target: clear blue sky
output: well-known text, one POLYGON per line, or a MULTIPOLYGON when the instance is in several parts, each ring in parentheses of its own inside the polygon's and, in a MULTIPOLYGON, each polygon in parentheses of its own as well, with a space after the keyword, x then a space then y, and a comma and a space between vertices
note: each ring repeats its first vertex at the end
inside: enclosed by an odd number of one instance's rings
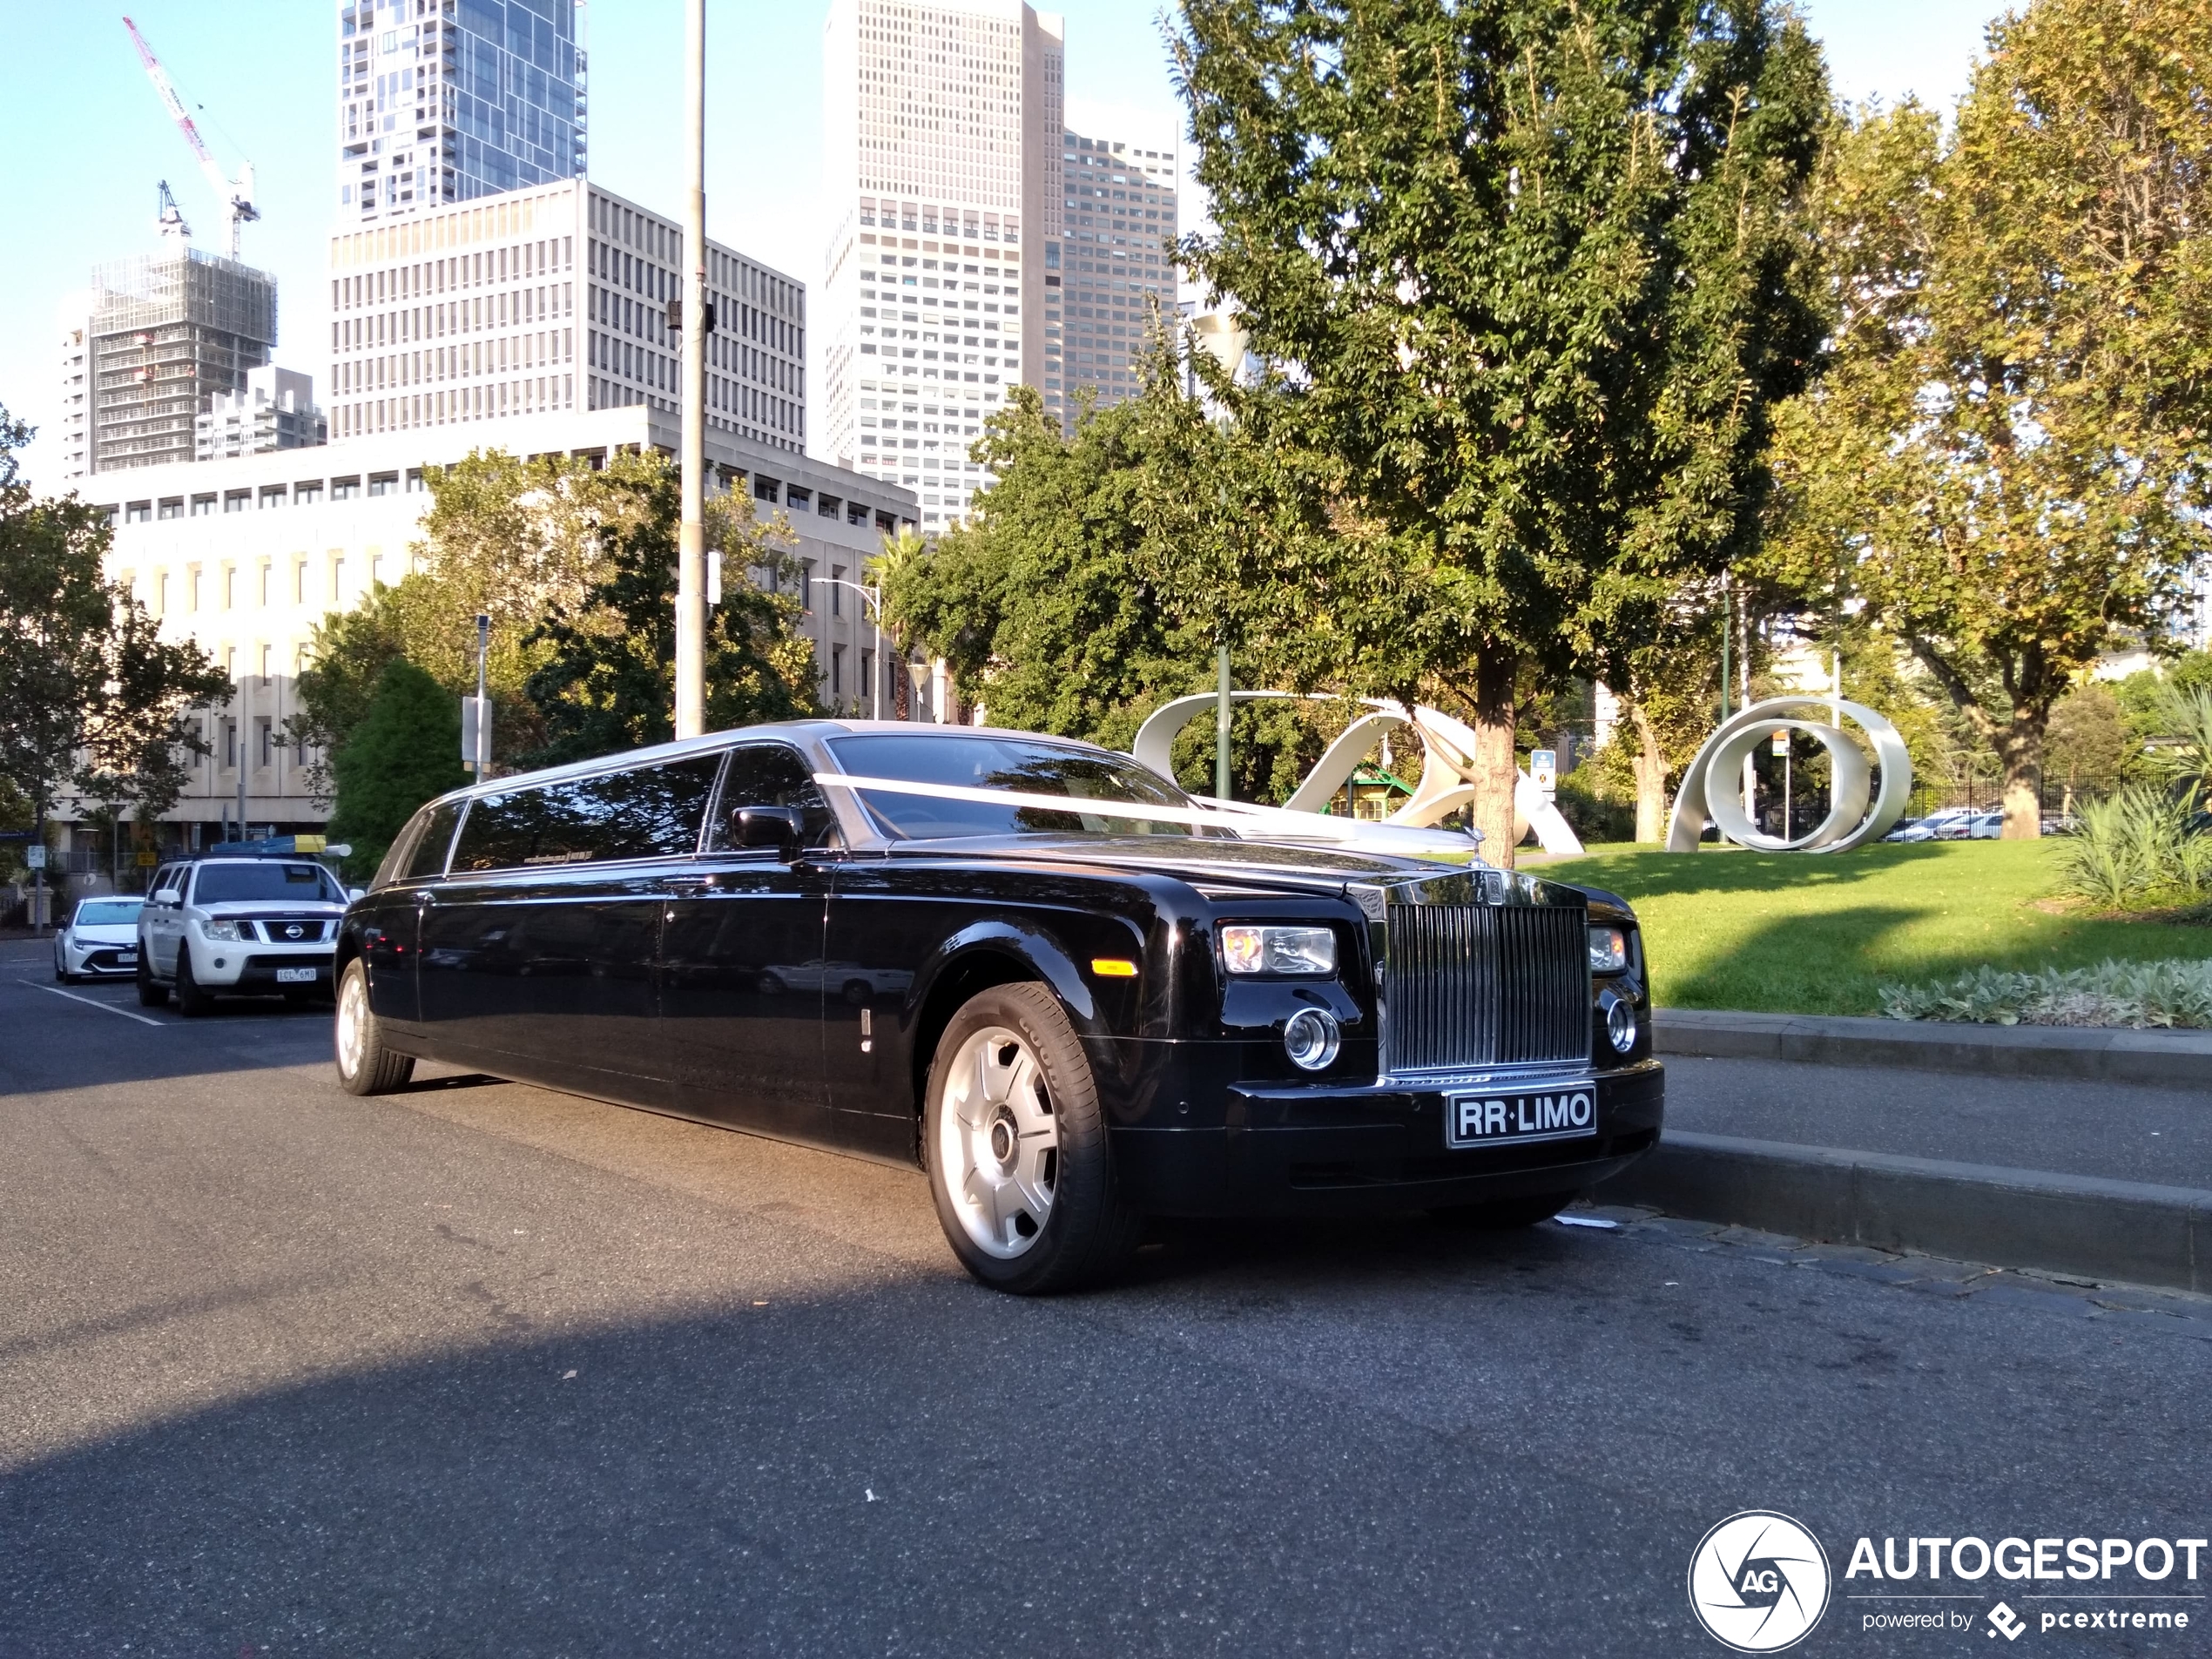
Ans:
MULTIPOLYGON (((220 250, 218 205, 141 71, 115 6, 0 0, 0 153, 12 157, 0 261, 0 404, 40 424, 55 413, 57 308, 99 261, 155 249, 156 181, 168 180, 203 246, 220 250)), ((129 0, 133 17, 166 66, 224 165, 254 161, 264 219, 245 228, 245 258, 280 277, 280 362, 323 376, 318 293, 335 192, 332 117, 336 8, 326 0, 129 0)), ((821 0, 710 0, 709 233, 811 282, 818 269, 821 0)), ((593 0, 589 9, 592 172, 612 189, 672 213, 678 207, 682 0, 593 0)), ((1948 102, 1961 89, 1988 20, 2005 8, 1993 0, 1804 0, 1844 95, 1948 102)), ((1152 0, 1065 0, 1069 122, 1081 130, 1174 134, 1177 117, 1152 0)), ((33 482, 53 487, 54 448, 35 442, 28 463, 33 482)))

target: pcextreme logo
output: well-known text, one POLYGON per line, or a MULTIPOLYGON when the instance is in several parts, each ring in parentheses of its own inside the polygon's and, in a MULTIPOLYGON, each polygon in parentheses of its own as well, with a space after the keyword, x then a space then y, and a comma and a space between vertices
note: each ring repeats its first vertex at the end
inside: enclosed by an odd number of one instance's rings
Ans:
POLYGON ((1754 1510, 1731 1515, 1708 1532, 1694 1551, 1689 1572, 1689 1595, 1695 1615, 1710 1635, 1734 1651, 1755 1654, 1776 1653, 1798 1642, 1817 1626, 1830 1600, 1831 1570, 1824 1549, 1810 1530, 1791 1517, 1774 1512, 1754 1510))

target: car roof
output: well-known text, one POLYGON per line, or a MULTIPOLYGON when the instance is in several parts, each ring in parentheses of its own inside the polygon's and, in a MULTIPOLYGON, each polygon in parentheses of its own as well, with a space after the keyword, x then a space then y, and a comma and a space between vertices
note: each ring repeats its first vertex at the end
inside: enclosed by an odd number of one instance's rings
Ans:
POLYGON ((1130 758, 1080 738, 994 727, 879 720, 825 718, 774 723, 737 728, 489 779, 445 793, 428 804, 437 806, 577 778, 585 778, 631 766, 658 765, 693 756, 715 754, 744 743, 778 740, 793 744, 813 743, 848 735, 889 735, 930 740, 987 737, 1050 744, 1125 760, 1130 758))

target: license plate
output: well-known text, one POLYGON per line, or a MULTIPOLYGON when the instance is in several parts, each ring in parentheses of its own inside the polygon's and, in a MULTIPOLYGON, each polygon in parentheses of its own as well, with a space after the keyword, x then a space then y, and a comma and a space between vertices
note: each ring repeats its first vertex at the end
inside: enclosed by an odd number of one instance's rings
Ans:
POLYGON ((117 960, 118 966, 126 967, 133 967, 137 964, 138 957, 136 952, 122 952, 118 954, 117 960))
POLYGON ((1523 1091, 1469 1091, 1447 1095, 1445 1140, 1448 1147, 1463 1148, 1592 1137, 1597 1134, 1595 1083, 1585 1081, 1523 1091))
POLYGON ((280 968, 274 971, 277 983, 314 983, 319 971, 313 968, 280 968))

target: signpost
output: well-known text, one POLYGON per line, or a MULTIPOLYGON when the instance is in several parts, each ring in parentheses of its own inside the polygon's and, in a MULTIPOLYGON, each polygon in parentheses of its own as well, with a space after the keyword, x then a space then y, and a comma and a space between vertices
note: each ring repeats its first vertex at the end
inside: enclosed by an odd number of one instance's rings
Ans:
POLYGON ((1771 754, 1784 759, 1784 778, 1782 792, 1782 839, 1786 841, 1791 840, 1791 746, 1790 728, 1776 728, 1771 736, 1771 754))
POLYGON ((1541 749, 1531 752, 1529 765, 1529 777, 1548 804, 1555 801, 1557 777, 1557 759, 1555 752, 1548 749, 1541 749))

